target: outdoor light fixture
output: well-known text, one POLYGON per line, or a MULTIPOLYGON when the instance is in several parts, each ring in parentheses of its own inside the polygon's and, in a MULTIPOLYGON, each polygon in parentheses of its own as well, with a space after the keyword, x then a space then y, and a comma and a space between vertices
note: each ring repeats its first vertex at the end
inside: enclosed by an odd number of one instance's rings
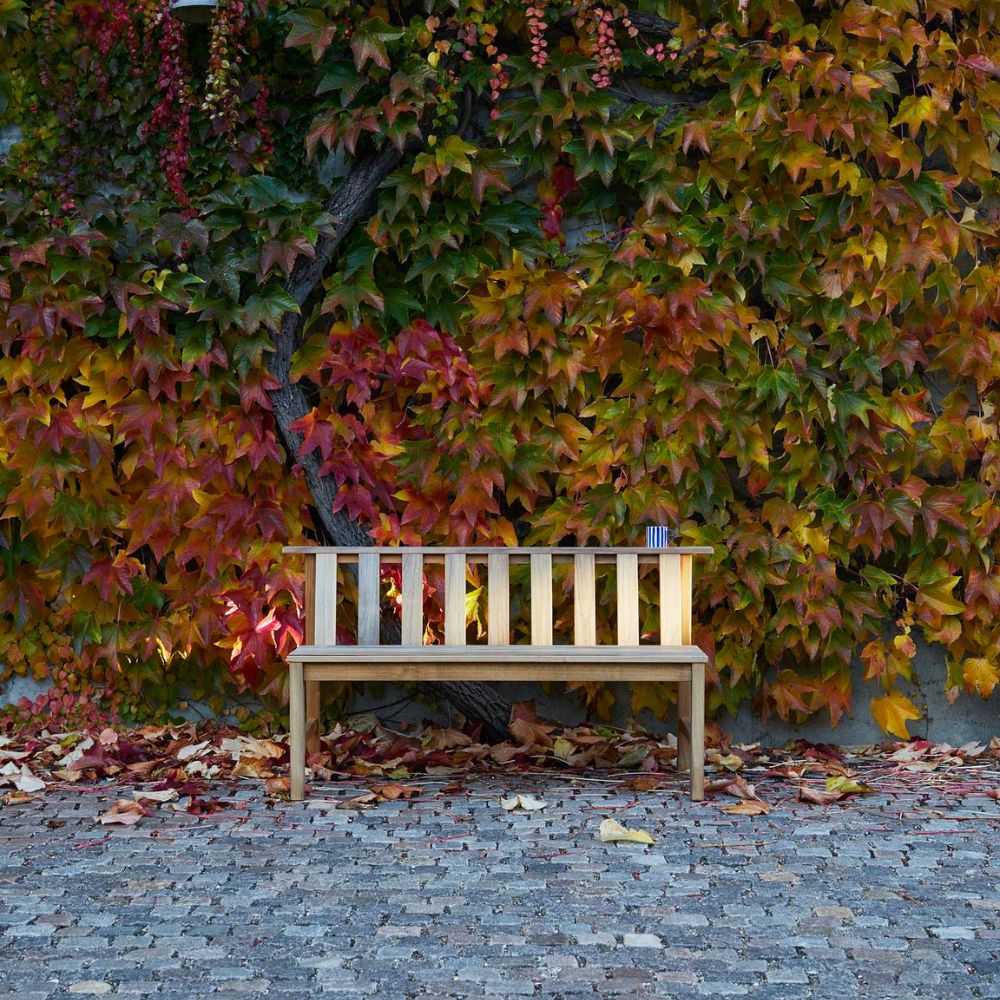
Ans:
POLYGON ((216 6, 216 0, 172 0, 170 7, 173 15, 183 22, 195 24, 205 24, 210 21, 216 6))

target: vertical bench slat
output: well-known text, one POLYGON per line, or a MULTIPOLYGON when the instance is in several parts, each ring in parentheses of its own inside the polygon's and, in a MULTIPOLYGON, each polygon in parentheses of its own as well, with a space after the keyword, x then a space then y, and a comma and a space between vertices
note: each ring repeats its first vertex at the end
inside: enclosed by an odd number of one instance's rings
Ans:
POLYGON ((419 553, 403 553, 402 561, 402 645, 423 645, 423 556, 419 553))
POLYGON ((380 629, 380 557, 378 553, 360 553, 358 559, 358 645, 378 645, 380 629))
POLYGON ((688 645, 692 644, 692 577, 693 557, 689 555, 681 555, 680 560, 681 585, 680 590, 682 644, 688 645))
POLYGON ((617 641, 619 646, 639 646, 638 558, 636 554, 620 554, 616 556, 617 616, 617 641))
POLYGON ((464 553, 445 555, 445 645, 466 645, 466 557, 464 553))
POLYGON ((315 644, 316 614, 316 555, 307 555, 305 559, 305 568, 303 602, 304 629, 303 634, 303 642, 306 646, 315 644))
POLYGON ((315 575, 313 601, 316 612, 313 616, 312 632, 315 643, 322 646, 336 645, 337 574, 337 555, 333 553, 322 553, 315 556, 315 575))
POLYGON ((552 645, 552 557, 548 554, 531 554, 530 559, 531 623, 531 645, 552 645))
MULTIPOLYGON (((320 684, 314 680, 305 680, 305 701, 306 753, 317 753, 320 748, 320 735, 319 728, 321 709, 320 684)), ((316 555, 307 555, 305 562, 304 594, 303 605, 304 621, 303 640, 305 645, 315 645, 316 611, 316 555)))
POLYGON ((681 556, 661 554, 659 558, 659 586, 660 640, 662 645, 681 645, 683 641, 682 636, 681 569, 681 556))
POLYGON ((596 603, 595 558, 594 554, 577 554, 574 558, 574 644, 580 646, 596 646, 596 603))
POLYGON ((488 618, 487 623, 488 645, 508 645, 510 637, 509 556, 505 553, 488 555, 488 618))
MULTIPOLYGON (((692 770, 692 790, 695 783, 695 771, 693 764, 697 762, 697 749, 692 755, 692 745, 695 741, 696 727, 700 722, 703 734, 703 716, 699 723, 695 721, 694 689, 697 685, 695 679, 698 674, 697 667, 692 665, 692 685, 680 684, 678 691, 678 754, 677 763, 680 770, 692 770), (682 732, 685 727, 688 733, 682 732)), ((679 594, 681 643, 686 645, 691 643, 691 603, 692 563, 691 556, 683 556, 679 557, 680 567, 680 583, 679 594)), ((703 668, 700 674, 702 680, 701 684, 702 704, 704 696, 703 679, 704 673, 703 668)))

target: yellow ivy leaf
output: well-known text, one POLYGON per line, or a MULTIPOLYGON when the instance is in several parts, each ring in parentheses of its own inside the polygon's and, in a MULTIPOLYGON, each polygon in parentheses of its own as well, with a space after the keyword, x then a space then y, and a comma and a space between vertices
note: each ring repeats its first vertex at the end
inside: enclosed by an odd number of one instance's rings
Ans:
POLYGON ((960 614, 964 609, 964 605, 952 596, 952 592, 955 586, 959 581, 959 576, 948 575, 931 583, 919 582, 919 598, 922 602, 943 615, 953 615, 960 614))
POLYGON ((990 696, 1000 679, 996 670, 985 658, 969 658, 963 662, 963 677, 967 690, 970 694, 975 690, 985 699, 990 696))
POLYGON ((910 735, 907 730, 906 721, 921 719, 921 712, 906 696, 897 691, 892 691, 886 696, 872 699, 870 708, 872 715, 883 731, 897 736, 903 739, 909 739, 910 735))

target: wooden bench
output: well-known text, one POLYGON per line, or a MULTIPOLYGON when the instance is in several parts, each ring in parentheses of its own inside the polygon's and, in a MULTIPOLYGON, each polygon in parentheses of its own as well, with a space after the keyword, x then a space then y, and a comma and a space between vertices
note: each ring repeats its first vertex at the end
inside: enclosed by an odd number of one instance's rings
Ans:
POLYGON ((284 552, 305 555, 304 643, 288 656, 290 678, 291 799, 304 797, 305 753, 319 750, 320 681, 376 681, 412 682, 424 680, 543 681, 649 681, 678 683, 678 768, 690 771, 691 799, 703 798, 704 732, 704 652, 691 641, 691 592, 693 556, 713 552, 705 547, 639 548, 523 548, 469 547, 345 548, 294 546, 284 552), (573 645, 553 644, 553 569, 568 562, 574 602, 573 645), (382 567, 395 566, 401 570, 401 645, 381 644, 382 567), (486 564, 487 645, 467 644, 467 576, 471 564, 480 569, 486 564), (639 567, 652 564, 658 568, 659 644, 640 644, 639 567), (511 565, 529 565, 530 645, 511 643, 511 565), (337 643, 338 567, 346 567, 357 583, 357 645, 337 643), (443 644, 425 644, 424 602, 425 568, 439 573, 443 562, 443 644), (604 564, 614 565, 617 603, 616 644, 598 644, 598 622, 607 634, 608 615, 597 604, 597 569, 604 564))

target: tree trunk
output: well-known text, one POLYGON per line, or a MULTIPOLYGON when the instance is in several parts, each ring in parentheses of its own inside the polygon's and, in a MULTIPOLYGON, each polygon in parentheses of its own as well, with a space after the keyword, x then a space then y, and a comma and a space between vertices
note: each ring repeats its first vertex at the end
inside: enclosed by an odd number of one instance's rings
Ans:
MULTIPOLYGON (((320 288, 325 273, 341 244, 356 224, 373 212, 378 186, 402 161, 403 155, 389 144, 378 152, 357 160, 330 200, 328 210, 337 225, 334 234, 319 241, 314 259, 300 258, 287 282, 287 288, 302 312, 285 314, 268 360, 269 373, 280 383, 269 395, 278 428, 287 453, 302 466, 314 502, 319 528, 331 544, 347 546, 371 545, 373 541, 365 528, 348 516, 344 510, 332 511, 338 485, 332 476, 321 474, 322 460, 316 451, 301 455, 302 435, 291 429, 293 424, 310 413, 312 406, 303 387, 291 381, 290 371, 292 358, 299 344, 304 323, 307 303, 320 288)), ((483 720, 485 738, 496 742, 506 737, 511 704, 491 685, 467 682, 455 683, 436 682, 425 685, 436 695, 444 699, 470 720, 483 720)), ((383 641, 399 641, 390 624, 383 641)))

